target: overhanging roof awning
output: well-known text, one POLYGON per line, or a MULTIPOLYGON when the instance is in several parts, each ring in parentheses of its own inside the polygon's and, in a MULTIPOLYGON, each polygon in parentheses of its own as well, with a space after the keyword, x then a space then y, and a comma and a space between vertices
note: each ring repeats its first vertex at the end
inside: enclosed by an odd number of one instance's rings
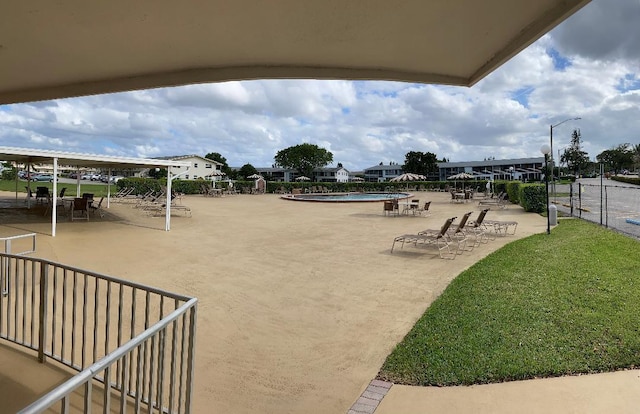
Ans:
POLYGON ((165 167, 190 167, 190 162, 155 159, 149 159, 130 157, 120 157, 92 154, 30 149, 7 147, 0 147, 0 160, 34 164, 43 163, 50 163, 54 159, 58 159, 58 164, 63 165, 82 167, 115 168, 142 168, 165 167))
POLYGON ((188 2, 144 0, 136 1, 83 2, 62 0, 54 2, 5 2, 0 19, 0 104, 23 102, 205 82, 270 78, 351 79, 391 80, 471 86, 586 4, 590 0, 432 0, 407 0, 400 2, 377 0, 362 2, 339 0, 308 1, 280 0, 276 2, 251 0, 188 2))

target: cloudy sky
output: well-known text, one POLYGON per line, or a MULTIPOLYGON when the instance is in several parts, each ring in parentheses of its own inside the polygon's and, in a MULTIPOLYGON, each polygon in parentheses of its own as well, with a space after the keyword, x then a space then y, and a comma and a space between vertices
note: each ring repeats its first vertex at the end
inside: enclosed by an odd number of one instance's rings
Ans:
POLYGON ((249 163, 257 167, 271 167, 276 151, 305 142, 316 144, 332 152, 335 164, 340 162, 349 170, 356 171, 384 162, 402 163, 408 151, 432 152, 451 161, 481 160, 488 157, 503 158, 538 157, 542 144, 549 142, 549 125, 577 116, 583 119, 566 122, 554 129, 554 152, 568 145, 573 128, 580 128, 586 151, 592 160, 601 151, 622 143, 640 144, 640 0, 595 0, 590 4, 490 75, 471 88, 389 82, 269 80, 197 85, 24 104, 0 106, 0 145, 151 158, 172 155, 221 153, 232 167, 249 163))

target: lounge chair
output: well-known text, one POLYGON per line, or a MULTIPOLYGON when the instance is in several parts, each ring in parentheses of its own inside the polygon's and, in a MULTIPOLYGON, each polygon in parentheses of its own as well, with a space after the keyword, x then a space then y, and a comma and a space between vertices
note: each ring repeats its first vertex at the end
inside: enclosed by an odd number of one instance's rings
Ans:
POLYGON ((474 246, 477 246, 481 243, 487 243, 489 240, 484 223, 486 215, 490 209, 486 208, 480 212, 476 220, 474 221, 469 221, 467 224, 467 232, 475 235, 475 241, 474 246))
POLYGON ((478 205, 494 205, 500 208, 506 208, 506 194, 505 192, 501 192, 497 197, 488 198, 479 200, 478 205))
POLYGON ((510 221, 488 220, 483 220, 483 226, 488 230, 492 230, 493 234, 497 236, 502 236, 511 235, 515 234, 517 228, 518 222, 516 221, 510 221))
MULTIPOLYGON (((464 214, 462 218, 458 224, 455 228, 448 228, 447 234, 451 240, 455 240, 457 243, 457 247, 456 254, 461 254, 465 250, 471 251, 474 246, 472 246, 467 250, 467 244, 466 225, 469 218, 472 213, 473 212, 469 212, 464 214)), ((421 234, 422 232, 418 233, 421 234)))
POLYGON ((449 258, 454 259, 456 255, 455 253, 452 255, 449 247, 450 243, 450 238, 447 233, 448 230, 456 217, 454 217, 446 220, 445 222, 439 230, 426 230, 420 233, 422 234, 407 234, 395 237, 392 245, 391 252, 392 254, 396 242, 402 242, 402 248, 406 242, 413 243, 415 247, 420 243, 429 246, 435 246, 438 250, 441 258, 449 258), (448 255, 453 257, 447 257, 442 253, 446 249, 448 255))

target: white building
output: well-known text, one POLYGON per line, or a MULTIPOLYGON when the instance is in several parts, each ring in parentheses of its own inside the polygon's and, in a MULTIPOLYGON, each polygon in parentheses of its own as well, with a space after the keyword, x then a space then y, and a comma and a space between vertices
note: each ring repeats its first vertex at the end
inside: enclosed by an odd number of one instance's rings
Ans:
POLYGON ((160 157, 160 159, 188 162, 190 163, 190 167, 172 167, 172 174, 180 174, 182 171, 187 173, 180 175, 179 179, 188 180, 204 179, 207 180, 219 180, 223 178, 223 173, 220 171, 223 164, 217 161, 206 158, 196 155, 183 155, 179 156, 160 157))

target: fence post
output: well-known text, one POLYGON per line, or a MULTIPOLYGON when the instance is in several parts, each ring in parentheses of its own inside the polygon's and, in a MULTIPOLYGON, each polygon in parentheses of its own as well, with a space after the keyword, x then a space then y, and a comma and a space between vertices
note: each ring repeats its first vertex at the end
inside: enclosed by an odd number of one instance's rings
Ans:
POLYGON ((39 314, 39 333, 38 358, 39 362, 44 363, 45 361, 46 331, 47 305, 48 277, 48 264, 40 262, 40 291, 39 314))
POLYGON ((573 198, 573 191, 574 183, 570 183, 570 199, 569 197, 570 205, 570 217, 573 217, 574 211, 574 206, 573 208, 574 203, 573 198))
POLYGON ((604 189, 605 201, 605 227, 609 228, 608 227, 608 194, 606 185, 604 189))

